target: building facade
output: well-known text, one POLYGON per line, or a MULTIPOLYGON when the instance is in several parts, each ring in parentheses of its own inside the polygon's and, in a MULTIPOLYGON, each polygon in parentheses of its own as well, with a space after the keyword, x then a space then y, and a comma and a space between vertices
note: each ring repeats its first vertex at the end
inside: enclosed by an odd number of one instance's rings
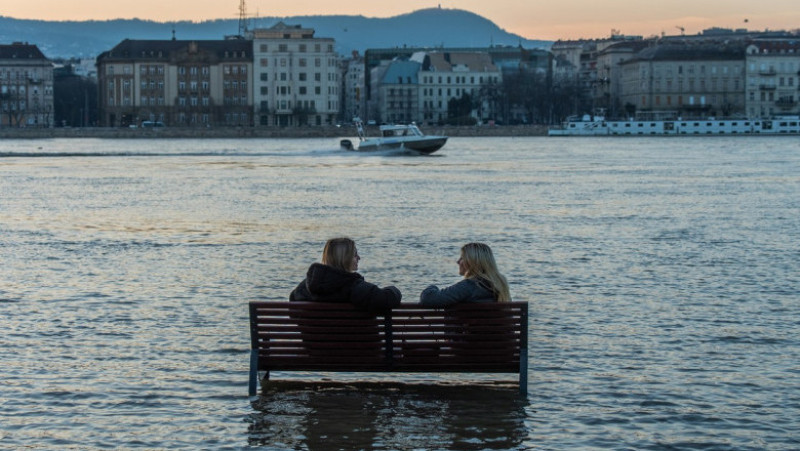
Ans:
POLYGON ((344 72, 342 77, 343 81, 343 117, 345 121, 349 121, 355 118, 362 118, 366 112, 366 83, 364 59, 357 52, 353 52, 352 58, 344 62, 344 72))
POLYGON ((0 45, 0 127, 52 127, 54 123, 54 68, 52 62, 47 59, 37 46, 24 43, 15 43, 8 45, 0 45))
POLYGON ((502 72, 493 62, 489 52, 448 52, 429 52, 422 61, 422 68, 419 78, 421 86, 420 93, 421 121, 440 123, 446 121, 451 115, 447 108, 450 101, 469 97, 473 103, 473 111, 471 115, 478 121, 487 121, 497 117, 498 112, 494 110, 491 87, 500 85, 502 81, 502 72))
POLYGON ((646 120, 683 118, 716 117, 745 117, 745 97, 744 93, 745 73, 744 44, 737 42, 726 44, 701 43, 697 44, 660 44, 643 50, 634 57, 621 63, 620 101, 627 116, 646 120))
POLYGON ((796 39, 781 39, 779 40, 756 40, 747 47, 746 54, 746 91, 747 113, 749 118, 768 118, 778 116, 800 116, 800 41, 796 39))
POLYGON ((189 127, 248 126, 253 124, 252 81, 253 54, 251 41, 236 39, 195 41, 183 40, 132 40, 126 39, 109 51, 97 57, 99 117, 101 126, 137 126, 145 122, 156 122, 168 126, 189 127))
POLYGON ((256 87, 254 94, 255 113, 258 117, 257 126, 327 125, 335 123, 341 107, 341 79, 338 59, 332 38, 314 38, 314 30, 279 23, 268 29, 257 29, 252 31, 256 87))

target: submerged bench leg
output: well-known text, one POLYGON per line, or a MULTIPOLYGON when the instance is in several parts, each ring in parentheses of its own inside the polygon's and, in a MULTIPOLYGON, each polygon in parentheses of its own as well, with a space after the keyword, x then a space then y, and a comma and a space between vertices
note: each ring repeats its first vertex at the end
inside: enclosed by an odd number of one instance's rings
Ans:
POLYGON ((249 379, 249 396, 254 396, 257 394, 258 382, 258 352, 255 350, 251 350, 250 362, 249 379))
POLYGON ((519 386, 520 394, 527 397, 528 389, 528 362, 527 349, 523 348, 520 354, 520 365, 519 386))

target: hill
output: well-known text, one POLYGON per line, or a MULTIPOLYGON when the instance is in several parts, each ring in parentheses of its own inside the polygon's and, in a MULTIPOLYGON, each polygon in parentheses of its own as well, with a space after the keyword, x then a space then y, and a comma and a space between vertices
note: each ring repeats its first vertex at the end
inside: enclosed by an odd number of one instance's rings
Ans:
MULTIPOLYGON (((316 29, 315 37, 330 37, 336 39, 336 51, 347 56, 354 50, 361 52, 369 48, 418 47, 486 47, 494 45, 521 46, 528 48, 549 48, 551 41, 531 40, 505 31, 484 17, 464 10, 454 9, 430 8, 388 18, 370 18, 362 16, 317 16, 267 17, 251 19, 250 28, 268 28, 279 22, 316 29)), ((25 42, 36 44, 48 58, 63 58, 76 57, 93 58, 125 39, 171 39, 174 31, 176 39, 218 39, 238 33, 238 19, 223 19, 199 22, 184 21, 174 22, 158 22, 136 19, 122 19, 103 21, 48 21, 16 19, 0 16, 0 43, 25 42)))

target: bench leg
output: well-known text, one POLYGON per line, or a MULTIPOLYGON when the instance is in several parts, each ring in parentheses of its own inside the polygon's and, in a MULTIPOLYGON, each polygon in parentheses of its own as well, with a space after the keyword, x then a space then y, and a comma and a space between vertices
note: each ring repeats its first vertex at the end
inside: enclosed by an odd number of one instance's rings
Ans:
POLYGON ((248 392, 251 397, 257 395, 258 381, 258 352, 255 350, 251 350, 250 362, 249 381, 249 388, 248 392))
POLYGON ((522 349, 520 355, 520 365, 519 386, 520 394, 523 396, 527 396, 528 390, 528 362, 527 349, 522 349))

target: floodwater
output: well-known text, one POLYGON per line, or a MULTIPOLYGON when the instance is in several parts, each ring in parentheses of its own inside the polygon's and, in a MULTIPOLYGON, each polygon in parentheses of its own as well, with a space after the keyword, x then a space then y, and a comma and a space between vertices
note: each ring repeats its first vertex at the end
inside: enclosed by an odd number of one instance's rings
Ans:
POLYGON ((338 140, 100 140, 94 139, 4 140, 0 148, 0 449, 363 449, 374 450, 661 449, 800 449, 800 160, 800 142, 795 137, 543 138, 455 138, 430 157, 355 154, 338 150, 338 140), (253 402, 246 396, 249 358, 248 300, 285 300, 310 263, 318 260, 324 240, 341 234, 356 239, 361 257, 360 272, 372 283, 399 286, 406 302, 415 302, 425 285, 456 283, 458 248, 468 240, 490 243, 515 299, 531 303, 529 396, 519 398, 514 375, 275 373, 275 385, 253 402))

